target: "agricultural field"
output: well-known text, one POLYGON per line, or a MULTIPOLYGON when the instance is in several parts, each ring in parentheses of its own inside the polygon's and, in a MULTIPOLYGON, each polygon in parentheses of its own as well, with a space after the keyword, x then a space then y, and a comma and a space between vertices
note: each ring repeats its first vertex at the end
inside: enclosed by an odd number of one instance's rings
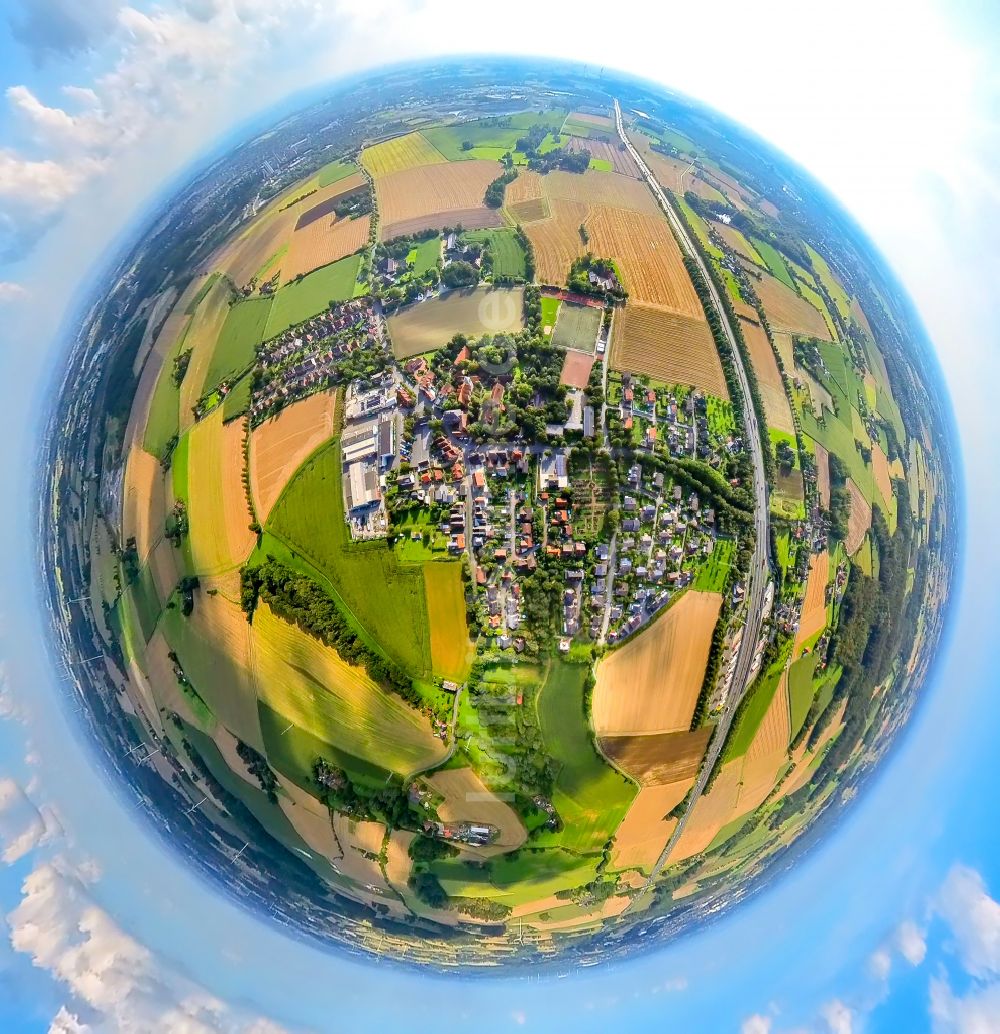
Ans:
POLYGON ((338 160, 328 164, 321 169, 317 175, 317 183, 320 188, 328 187, 357 173, 357 167, 352 163, 338 160))
POLYGON ((565 144, 570 152, 588 151, 592 157, 591 168, 639 179, 640 175, 638 168, 628 151, 624 150, 619 144, 602 140, 573 137, 565 144))
POLYGON ((254 361, 257 347, 265 337, 272 306, 271 298, 254 298, 235 302, 230 307, 224 324, 208 363, 201 389, 201 395, 209 394, 221 383, 229 380, 235 375, 247 369, 254 361))
POLYGON ((713 730, 711 726, 704 726, 697 729, 671 732, 608 736, 600 739, 601 750, 616 766, 645 787, 667 784, 680 780, 693 779, 699 770, 713 730))
POLYGON ((639 306, 630 303, 617 313, 614 323, 609 364, 613 369, 649 376, 656 380, 671 384, 691 385, 724 399, 728 399, 728 391, 715 343, 704 319, 695 319, 649 306, 639 306))
POLYGON ((494 277, 525 279, 526 273, 526 255, 515 231, 509 228, 498 229, 472 230, 464 234, 465 239, 481 244, 488 250, 492 259, 492 269, 494 277))
POLYGON ((611 859, 611 867, 622 870, 636 868, 648 875, 660 855, 678 820, 665 817, 683 801, 693 784, 693 777, 655 786, 643 786, 616 832, 611 859))
POLYGON ((364 149, 360 159, 363 166, 377 181, 394 173, 425 166, 445 163, 448 159, 421 133, 415 132, 379 143, 364 149))
POLYGON ((771 327, 774 331, 806 335, 827 340, 832 338, 826 322, 820 312, 811 304, 779 280, 765 274, 760 281, 754 281, 754 288, 759 296, 771 327))
POLYGON ((357 218, 335 219, 331 222, 326 219, 319 219, 295 231, 292 235, 287 254, 282 265, 282 279, 286 284, 315 270, 353 254, 366 245, 369 235, 370 217, 366 215, 357 218))
POLYGON ((552 336, 552 343, 557 347, 585 352, 593 354, 603 318, 603 310, 599 307, 563 302, 558 311, 558 316, 552 336))
POLYGON ((441 258, 441 238, 435 235, 416 245, 407 256, 407 261, 414 274, 419 276, 438 266, 441 258))
POLYGON ((278 336, 289 328, 311 318, 324 310, 333 302, 346 301, 359 293, 358 275, 361 261, 360 256, 350 256, 319 269, 300 280, 286 285, 275 294, 264 334, 264 340, 278 336))
POLYGON ((794 651, 796 655, 804 648, 827 626, 827 613, 826 590, 829 579, 829 559, 827 551, 811 556, 805 597, 803 601, 799 627, 795 638, 794 651))
POLYGON ((473 657, 473 647, 470 641, 466 617, 465 589, 462 577, 462 563, 452 562, 428 562, 423 569, 430 634, 430 645, 432 668, 435 675, 461 683, 468 677, 473 657))
POLYGON ((763 328, 755 322, 741 320, 740 324, 757 380, 768 426, 794 436, 795 428, 782 376, 777 364, 772 346, 763 328))
POLYGON ((703 680, 712 636, 722 603, 721 595, 689 590, 647 628, 602 659, 597 668, 597 681, 593 698, 593 722, 596 735, 602 737, 683 731, 689 728, 703 680))
POLYGON ((477 337, 482 335, 517 331, 523 328, 523 288, 480 288, 456 289, 440 296, 410 305, 388 319, 387 325, 395 356, 400 360, 431 351, 444 345, 458 332, 477 337))
POLYGON ((440 165, 411 167, 376 178, 376 195, 380 218, 380 239, 389 240, 400 235, 417 233, 422 230, 461 226, 467 230, 503 226, 498 210, 486 208, 484 201, 485 188, 500 175, 502 168, 497 162, 473 160, 440 165))

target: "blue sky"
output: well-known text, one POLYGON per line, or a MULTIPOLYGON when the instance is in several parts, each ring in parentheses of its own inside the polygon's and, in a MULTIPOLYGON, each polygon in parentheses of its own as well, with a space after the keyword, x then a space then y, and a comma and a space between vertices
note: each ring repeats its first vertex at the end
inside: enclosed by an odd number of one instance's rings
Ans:
POLYGON ((351 1030, 375 1020, 405 1031, 470 1021, 478 1030, 877 1031, 1000 1031, 1000 851, 995 833, 1000 692, 993 645, 1000 612, 1000 551, 996 546, 995 386, 1000 378, 995 302, 1000 284, 1000 23, 988 4, 910 4, 904 23, 884 4, 851 2, 813 12, 797 4, 714 4, 711 18, 685 4, 658 14, 622 0, 609 20, 606 5, 509 3, 502 18, 447 0, 318 3, 313 0, 174 0, 158 4, 97 0, 82 23, 72 0, 6 0, 0 11, 0 228, 0 331, 0 473, 10 490, 0 508, 0 586, 0 858, 0 1030, 180 1031, 351 1030), (709 928, 630 963, 553 981, 448 982, 330 956, 291 941, 219 898, 156 842, 95 770, 88 746, 63 711, 59 684, 46 664, 32 598, 30 476, 34 436, 57 355, 55 334, 83 279, 138 208, 226 129, 295 91, 389 60, 482 49, 524 53, 525 49, 641 73, 713 104, 783 148, 822 180, 864 224, 912 294, 938 350, 955 406, 968 478, 967 554, 949 642, 932 686, 897 752, 817 850, 758 897, 709 928), (663 22, 639 33, 629 11, 663 22), (535 20, 529 34, 516 24, 520 10, 535 20))

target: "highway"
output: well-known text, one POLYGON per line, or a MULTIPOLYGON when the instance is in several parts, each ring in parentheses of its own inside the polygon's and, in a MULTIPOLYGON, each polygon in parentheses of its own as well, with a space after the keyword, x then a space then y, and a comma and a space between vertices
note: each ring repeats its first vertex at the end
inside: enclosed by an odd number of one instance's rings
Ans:
POLYGON ((642 892, 632 899, 634 904, 649 891, 686 827, 694 806, 702 794, 727 737, 735 712, 747 690, 764 616, 765 596, 769 580, 768 545, 769 500, 759 426, 751 395, 749 383, 736 337, 711 276, 674 207, 625 132, 619 101, 614 101, 617 130, 624 145, 635 161, 672 226, 683 250, 697 265, 704 279, 730 345, 735 371, 743 393, 743 421, 752 465, 756 542, 749 573, 744 631, 731 684, 712 740, 684 812, 658 859, 642 892))

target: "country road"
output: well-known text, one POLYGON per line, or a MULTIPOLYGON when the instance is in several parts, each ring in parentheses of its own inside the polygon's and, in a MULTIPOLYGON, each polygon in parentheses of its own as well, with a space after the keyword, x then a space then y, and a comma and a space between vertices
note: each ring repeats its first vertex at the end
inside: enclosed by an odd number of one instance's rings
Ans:
POLYGON ((729 692, 709 748, 683 814, 655 864, 641 893, 633 899, 633 903, 650 890, 685 828, 695 804, 702 794, 727 737, 735 712, 747 689, 762 625, 765 595, 769 579, 768 548, 769 503, 760 433, 746 372, 735 334, 711 276, 677 212, 625 132, 619 101, 615 98, 614 105, 618 135, 635 161, 672 226, 685 254, 695 262, 703 277, 730 345, 735 371, 743 393, 743 418, 753 469, 755 546, 750 568, 744 631, 729 692))

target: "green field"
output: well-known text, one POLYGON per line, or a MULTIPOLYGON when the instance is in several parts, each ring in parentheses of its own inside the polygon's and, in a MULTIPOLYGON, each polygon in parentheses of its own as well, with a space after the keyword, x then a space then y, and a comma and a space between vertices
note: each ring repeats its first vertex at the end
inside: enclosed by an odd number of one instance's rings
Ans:
POLYGON ((613 172, 613 165, 609 160, 605 159, 592 158, 590 162, 589 168, 596 171, 607 172, 613 172))
POLYGON ((151 399, 147 421, 143 433, 143 449, 159 459, 163 454, 169 441, 179 433, 179 410, 180 388, 173 381, 173 362, 182 350, 186 334, 186 330, 169 350, 158 373, 151 399))
POLYGON ((559 310, 561 306, 561 299, 553 297, 542 295, 540 300, 541 308, 541 323, 543 328, 547 326, 551 329, 555 327, 559 310))
POLYGON ((694 590, 712 592, 722 592, 726 585, 735 549, 735 542, 729 539, 718 539, 713 552, 698 569, 693 584, 694 590))
POLYGON ((422 568, 400 564, 384 541, 353 544, 344 520, 339 440, 335 440, 308 459, 285 489, 272 512, 266 529, 293 551, 314 565, 336 589, 338 601, 369 634, 370 641, 414 676, 431 671, 430 638, 422 568))
POLYGON ((264 338, 272 303, 271 298, 252 298, 232 304, 213 352, 201 389, 202 396, 211 392, 223 381, 244 370, 254 362, 257 347, 264 338))
POLYGON ((781 255, 773 245, 754 236, 751 241, 773 275, 788 287, 794 290, 795 286, 784 260, 781 255))
POLYGON ((325 310, 331 303, 342 302, 355 296, 361 255, 352 255, 317 270, 298 281, 294 281, 281 288, 275 296, 263 337, 269 339, 279 335, 289 328, 310 319, 325 310))
POLYGON ((510 277, 523 279, 526 275, 526 255, 515 230, 509 228, 466 231, 462 237, 481 244, 488 249, 493 261, 493 272, 495 277, 510 277))
MULTIPOLYGON (((549 756, 561 766, 555 784, 553 803, 564 824, 563 830, 550 836, 553 844, 579 855, 588 855, 600 851, 619 825, 637 792, 637 787, 600 758, 595 749, 588 719, 584 712, 584 683, 590 668, 556 659, 551 661, 546 680, 537 698, 536 704, 540 728, 549 756)), ((541 843, 550 838, 546 835, 537 840, 541 843)))
POLYGON ((450 161, 476 159, 498 160, 504 152, 513 152, 517 141, 533 125, 544 124, 553 132, 561 126, 566 114, 564 110, 540 112, 526 112, 495 120, 487 119, 468 122, 460 125, 440 127, 424 130, 422 135, 450 161), (465 142, 473 144, 472 149, 462 149, 465 142))
POLYGON ((815 693, 813 677, 818 656, 811 653, 800 658, 789 667, 788 681, 790 722, 790 741, 794 738, 804 723, 815 693))
POLYGON ((437 267, 441 257, 441 241, 439 236, 435 236, 416 245, 407 256, 407 261, 415 275, 420 276, 437 267))
POLYGON ((726 761, 741 757, 746 754, 779 685, 784 667, 784 659, 774 664, 755 684, 750 691, 750 696, 738 713, 721 756, 726 761))
POLYGON ((674 200, 683 213, 686 220, 693 230, 705 252, 721 263, 725 258, 725 253, 709 239, 705 223, 682 196, 674 194, 674 200))
POLYGON ((551 340, 554 345, 561 348, 572 348, 592 354, 595 352, 597 336, 601 326, 603 310, 598 307, 565 302, 560 307, 558 317, 551 340))
POLYGON ((228 422, 243 415, 249 407, 251 398, 251 378, 249 374, 241 378, 231 389, 225 398, 223 405, 223 422, 228 422))
POLYGON ((197 308, 208 294, 215 282, 222 274, 218 272, 214 272, 205 279, 205 280, 194 297, 193 297, 185 310, 185 315, 193 315, 197 308))
POLYGON ((709 429, 709 433, 721 439, 736 433, 736 421, 732 403, 713 395, 706 395, 706 417, 709 429))
POLYGON ((319 170, 317 177, 318 187, 325 188, 357 172, 357 167, 352 163, 338 160, 328 164, 319 170))

